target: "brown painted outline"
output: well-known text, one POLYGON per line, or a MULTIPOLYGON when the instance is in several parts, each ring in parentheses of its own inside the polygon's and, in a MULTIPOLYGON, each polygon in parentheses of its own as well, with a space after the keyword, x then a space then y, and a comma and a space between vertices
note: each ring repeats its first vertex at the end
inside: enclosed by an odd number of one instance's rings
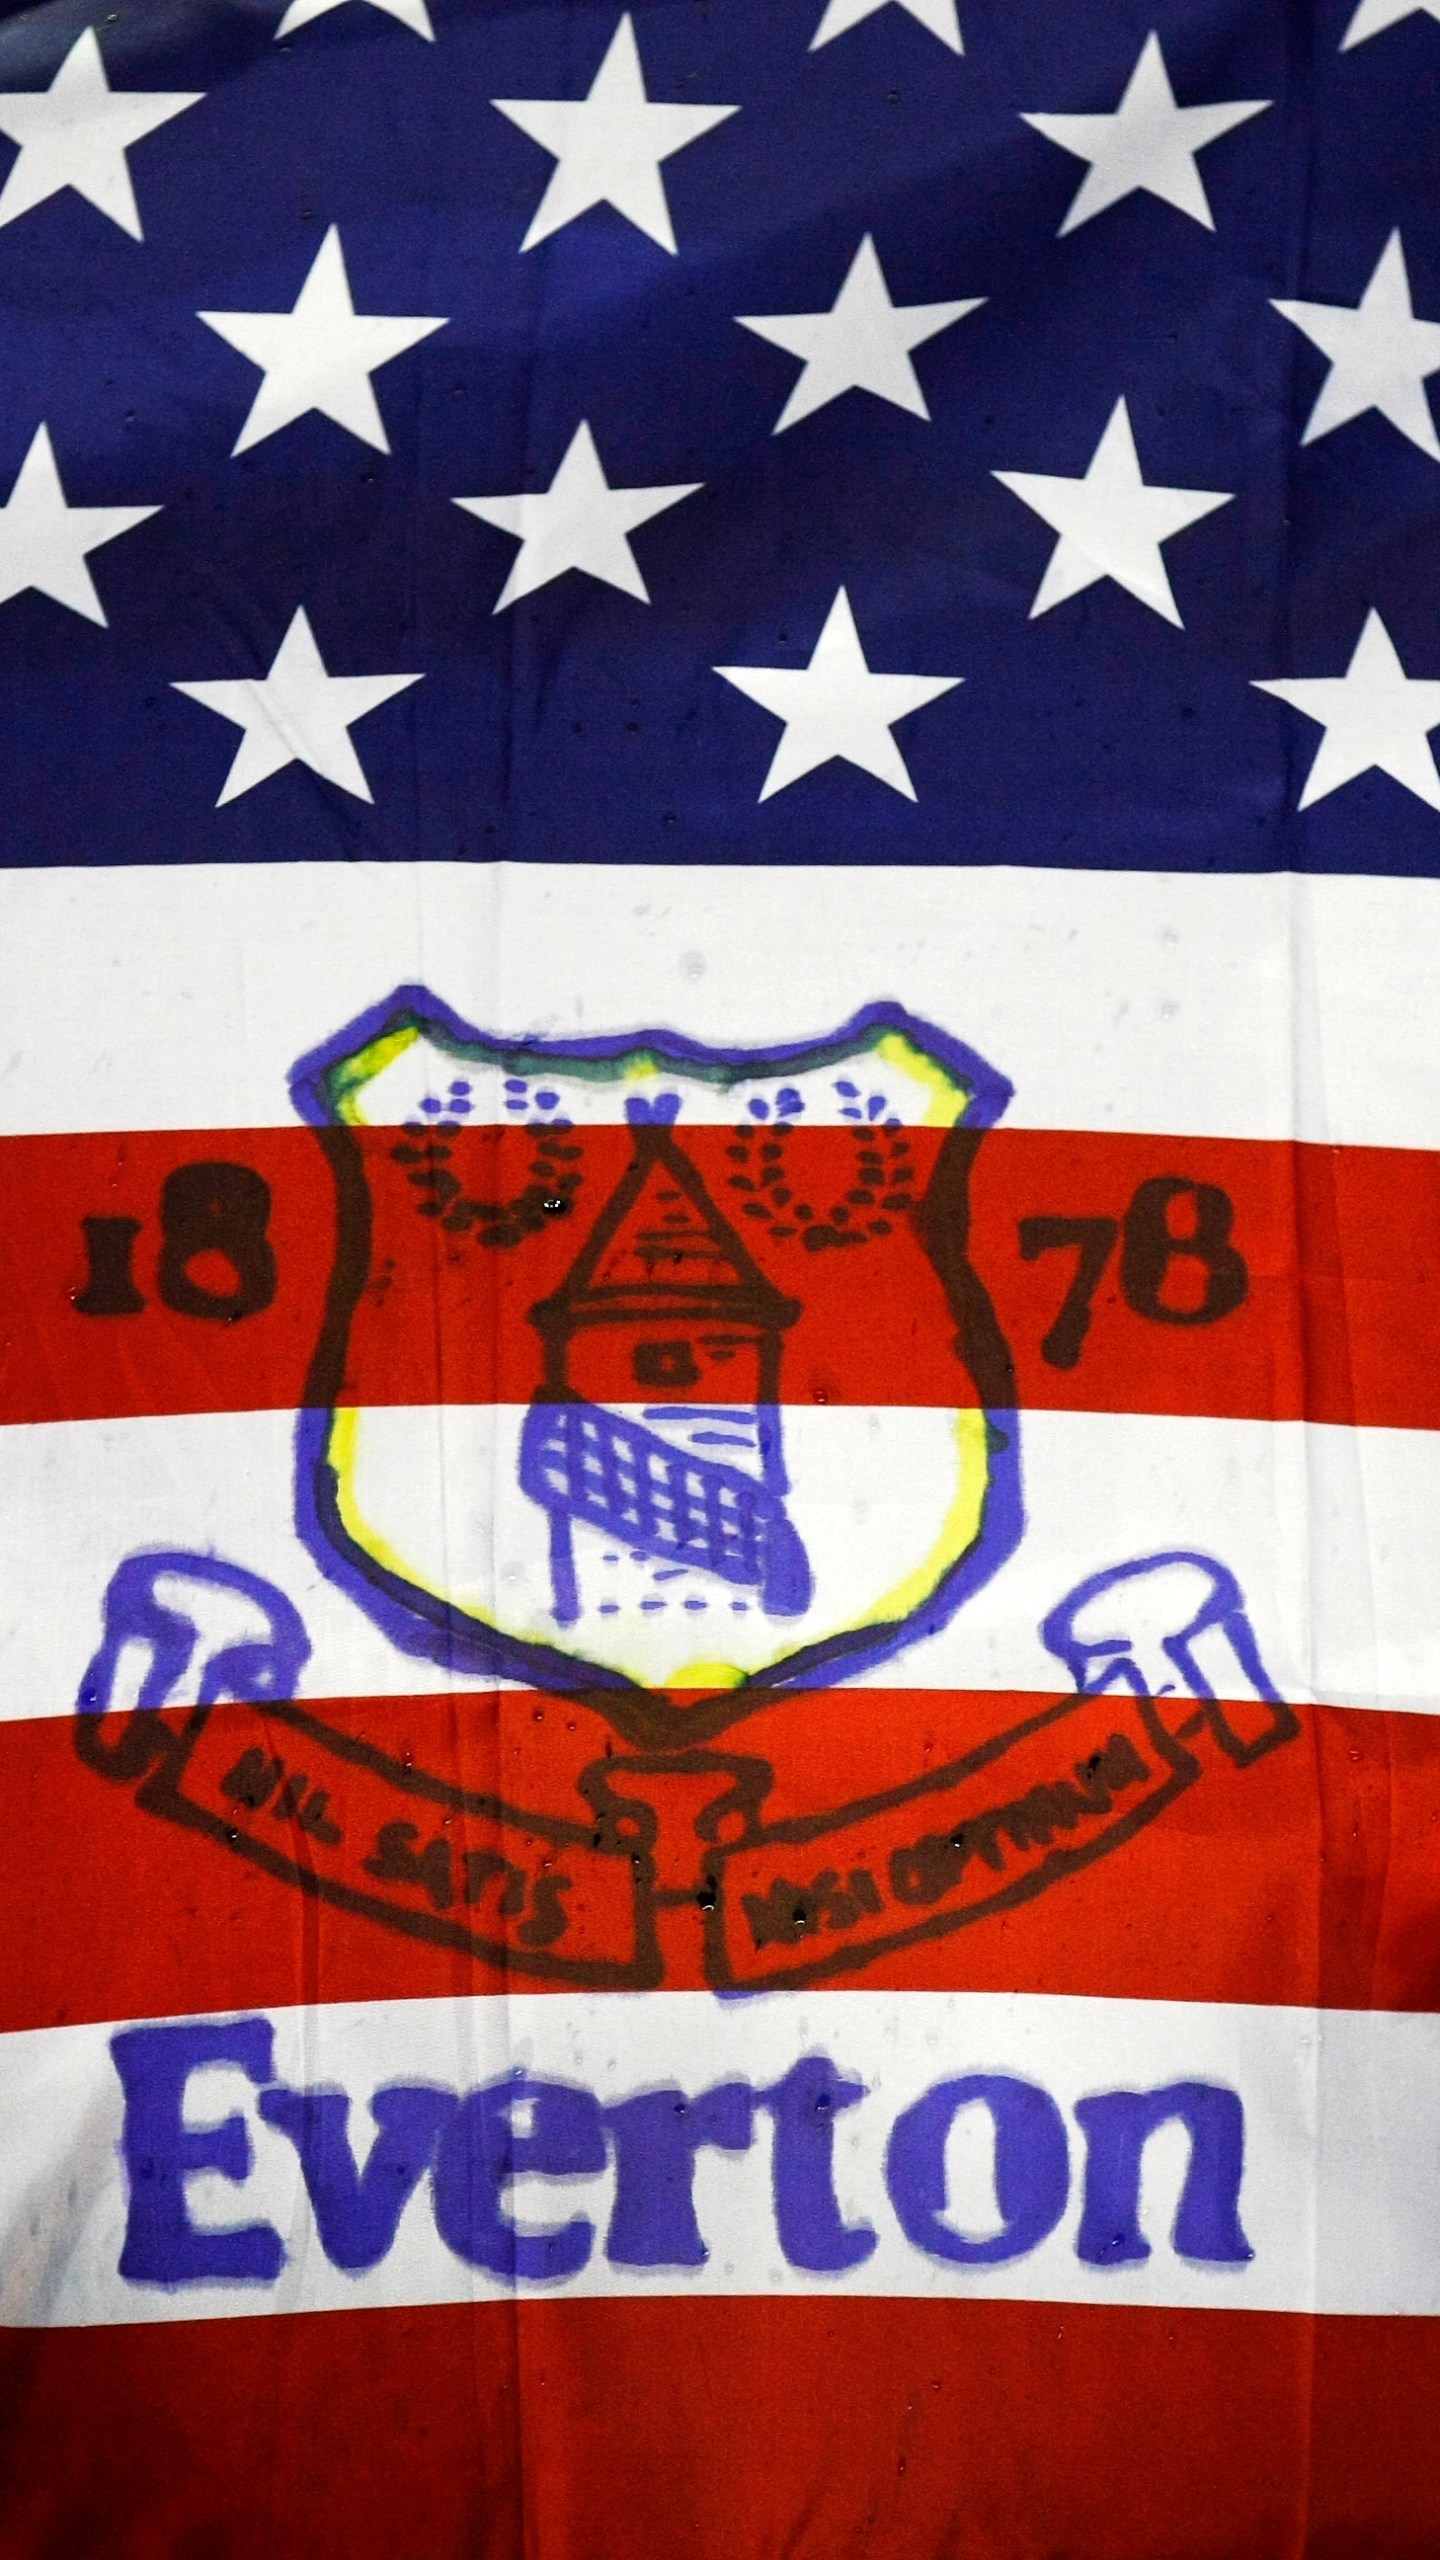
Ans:
MULTIPOLYGON (((625 1960, 573 1958, 522 1948, 319 1874, 185 1796, 182 1781, 191 1754, 214 1709, 195 1708, 179 1731, 151 1709, 116 1718, 76 1717, 79 1756, 106 1778, 131 1784, 139 1808, 202 1834, 300 1890, 409 1936, 456 1949, 502 1971, 598 1989, 655 1989, 665 1979, 655 1914, 665 1907, 694 1906, 702 1915, 705 1980, 720 1992, 804 1987, 1024 1904, 1128 1842, 1204 1774, 1204 1763, 1163 1724, 1152 1702, 1124 1691, 1115 1700, 1138 1719, 1166 1778, 1139 1802, 1103 1825, 1089 1841, 1049 1851, 1040 1864, 981 1898, 862 1942, 830 1947, 807 1962, 737 1972, 732 1962, 725 1889, 726 1866, 735 1854, 816 1844, 847 1827, 952 1790, 1003 1759, 1015 1745, 1060 1724, 1104 1691, 1068 1695, 934 1772, 829 1810, 766 1824, 760 1814, 775 1772, 763 1758, 704 1750, 606 1757, 591 1763, 577 1782, 592 1811, 590 1822, 528 1810, 453 1785, 332 1727, 294 1703, 263 1702, 259 1712, 384 1781, 400 1801, 429 1803, 464 1812, 588 1854, 626 1858, 633 1877, 634 1954, 625 1960), (626 1776, 727 1778, 694 1827, 700 1885, 677 1890, 659 1887, 656 1874, 657 1818, 645 1795, 626 1792, 626 1776), (745 1825, 740 1837, 721 1842, 720 1823, 737 1814, 745 1825), (101 1740, 107 1724, 124 1723, 115 1742, 101 1740)), ((1204 1728, 1236 1766, 1246 1766, 1297 1737, 1301 1721, 1290 1706, 1271 1705, 1271 1730, 1248 1742, 1234 1732, 1218 1702, 1199 1702, 1181 1730, 1193 1738, 1204 1728)))

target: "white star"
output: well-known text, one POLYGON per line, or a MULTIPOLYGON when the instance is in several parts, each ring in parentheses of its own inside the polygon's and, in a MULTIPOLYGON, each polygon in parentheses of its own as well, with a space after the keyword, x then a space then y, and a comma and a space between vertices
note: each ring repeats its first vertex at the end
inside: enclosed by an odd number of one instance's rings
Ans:
POLYGON ((588 424, 581 421, 547 491, 494 497, 457 498, 454 503, 483 521, 519 539, 521 546, 494 609, 495 613, 571 569, 580 570, 648 604, 650 597, 628 539, 629 533, 694 492, 704 484, 680 484, 622 489, 609 486, 588 424))
MULTIPOLYGON (((890 0, 829 0, 811 43, 811 51, 820 48, 890 4, 890 0)), ((958 54, 964 51, 955 0, 897 0, 916 21, 958 54)))
POLYGON ((1332 362, 1301 440, 1306 445, 1374 407, 1430 457, 1440 461, 1440 444, 1423 384, 1428 375, 1440 369, 1440 323, 1418 320, 1414 315, 1401 236, 1398 230, 1391 234, 1357 307, 1277 299, 1273 307, 1312 340, 1332 362))
POLYGON ((1233 495, 1144 483, 1126 402, 1118 399, 1083 479, 997 470, 993 475, 1060 534, 1031 608, 1032 620, 1107 576, 1174 625, 1181 625, 1160 548, 1172 536, 1227 503, 1233 495))
POLYGON ((314 409, 373 447, 388 453, 390 448, 369 375, 447 323, 443 318, 360 316, 354 310, 338 227, 333 224, 322 241, 291 312, 201 312, 196 316, 265 373, 232 451, 236 456, 314 409))
POLYGON ((1440 723, 1440 681, 1407 678, 1382 617, 1371 608, 1345 677, 1256 681, 1257 688, 1275 696, 1323 726, 1325 732, 1298 803, 1302 810, 1373 768, 1384 772, 1433 808, 1440 809, 1440 778, 1427 734, 1440 723))
POLYGON ((649 101, 631 17, 623 15, 585 100, 492 100, 491 104, 554 157, 557 164, 521 246, 525 251, 597 204, 607 203, 672 255, 677 251, 660 164, 738 111, 735 107, 666 104, 649 101))
POLYGON ((862 240, 832 308, 822 313, 740 318, 737 323, 805 362, 774 431, 778 433, 853 388, 862 388, 923 419, 930 416, 909 352, 980 306, 985 297, 910 306, 893 306, 871 234, 862 240))
POLYGON ((47 426, 38 426, 6 504, 0 508, 0 604, 31 588, 104 627, 108 621, 86 563, 86 555, 159 512, 158 506, 88 507, 67 505, 47 426))
POLYGON ((1175 101, 1158 36, 1153 31, 1147 38, 1116 110, 1108 114, 1026 114, 1022 119, 1065 150, 1092 163, 1061 225, 1061 237, 1137 190, 1149 191, 1212 230, 1214 225, 1195 154, 1222 135, 1268 108, 1270 101, 1231 102, 1181 108, 1175 101))
POLYGON ((366 803, 373 797, 347 732, 352 725, 393 696, 422 680, 418 674, 334 677, 327 673, 304 609, 297 610, 265 678, 178 683, 172 687, 240 727, 245 732, 216 805, 223 806, 296 760, 366 803))
POLYGON ((956 687, 964 679, 873 673, 867 664, 846 590, 839 588, 806 669, 719 666, 713 671, 786 724, 759 796, 762 802, 829 760, 845 759, 914 801, 916 795, 906 765, 890 732, 895 723, 956 687))
POLYGON ((1362 0, 1348 24, 1340 49, 1345 50, 1357 45, 1413 14, 1423 12, 1440 21, 1440 0, 1362 0))
POLYGON ((0 92, 0 132, 21 147, 0 194, 1 227, 69 186, 136 240, 144 237, 125 156, 131 146, 202 98, 204 93, 111 92, 95 30, 87 27, 72 45, 47 91, 0 92))
MULTIPOLYGON (((421 36, 433 41, 434 32, 428 13, 427 0, 369 0, 369 4, 383 10, 421 36)), ((275 32, 277 40, 343 4, 345 0, 292 0, 275 32)))

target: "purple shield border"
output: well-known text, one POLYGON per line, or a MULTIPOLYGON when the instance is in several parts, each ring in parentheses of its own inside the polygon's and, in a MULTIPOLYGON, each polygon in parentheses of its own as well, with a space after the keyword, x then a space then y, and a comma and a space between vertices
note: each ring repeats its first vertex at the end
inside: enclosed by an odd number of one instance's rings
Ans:
MULTIPOLYGON (((598 1693, 665 1715, 665 1697, 600 1664, 481 1625, 453 1605, 408 1584, 355 1545, 340 1518, 337 1481, 325 1454, 330 1412, 339 1392, 351 1313, 367 1276, 370 1208, 366 1178, 349 1129, 338 1121, 330 1100, 328 1075, 363 1047, 410 1026, 463 1048, 481 1048, 498 1064, 532 1072, 574 1060, 613 1061, 643 1049, 676 1068, 768 1075, 845 1063, 869 1033, 898 1031, 965 1081, 972 1098, 941 1154, 923 1205, 927 1247, 955 1316, 967 1369, 979 1387, 990 1440, 991 1471, 979 1537, 922 1604, 902 1621, 844 1631, 806 1646, 718 1697, 705 1729, 718 1729, 779 1694, 826 1686, 887 1661, 902 1648, 939 1630, 1014 1552, 1025 1528, 1013 1364, 986 1291, 969 1263, 966 1200, 969 1170, 980 1137, 999 1120, 1014 1092, 1011 1083, 966 1045, 888 1000, 867 1005, 829 1036, 762 1049, 717 1048, 654 1028, 590 1039, 500 1039, 469 1023, 423 986, 406 984, 298 1061, 290 1077, 291 1100, 325 1146, 336 1185, 339 1243, 321 1333, 296 1431, 296 1516, 299 1535, 320 1569, 369 1615, 397 1648, 462 1674, 510 1680, 563 1695, 598 1693)), ((696 1710, 687 1710, 685 1728, 699 1737, 696 1710)))

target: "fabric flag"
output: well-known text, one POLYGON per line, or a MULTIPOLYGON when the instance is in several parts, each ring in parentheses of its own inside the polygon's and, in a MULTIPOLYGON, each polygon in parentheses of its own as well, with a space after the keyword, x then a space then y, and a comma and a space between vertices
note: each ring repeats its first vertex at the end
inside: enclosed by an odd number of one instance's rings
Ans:
POLYGON ((1440 2546, 1440 1345, 1440 518, 1437 0, 307 0, 48 0, 0 9, 0 740, 6 822, 0 901, 0 1996, 0 2547, 20 2557, 605 2560, 726 2551, 760 2560, 1428 2560, 1440 2546))

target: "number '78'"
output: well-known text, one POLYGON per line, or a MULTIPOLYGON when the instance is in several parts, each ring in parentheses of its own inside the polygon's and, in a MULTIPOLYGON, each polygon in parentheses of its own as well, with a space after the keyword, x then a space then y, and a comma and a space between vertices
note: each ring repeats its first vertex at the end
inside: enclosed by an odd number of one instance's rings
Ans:
POLYGON ((1018 1222, 1021 1259, 1031 1263, 1047 1252, 1067 1248, 1077 1251, 1076 1272, 1040 1348, 1047 1364, 1069 1370, 1078 1364, 1091 1322, 1095 1294, 1118 1240, 1120 1244, 1120 1287, 1127 1306, 1139 1317, 1176 1327, 1216 1323, 1245 1303, 1250 1278, 1244 1257, 1231 1240, 1233 1202, 1221 1187, 1180 1176, 1156 1176, 1141 1182, 1122 1218, 1031 1215, 1018 1222), (1172 1263, 1178 1259, 1194 1262, 1205 1275, 1204 1295, 1198 1307, 1176 1307, 1161 1294, 1172 1263), (1192 1224, 1179 1232, 1169 1223, 1172 1205, 1183 1198, 1193 1202, 1192 1224))

